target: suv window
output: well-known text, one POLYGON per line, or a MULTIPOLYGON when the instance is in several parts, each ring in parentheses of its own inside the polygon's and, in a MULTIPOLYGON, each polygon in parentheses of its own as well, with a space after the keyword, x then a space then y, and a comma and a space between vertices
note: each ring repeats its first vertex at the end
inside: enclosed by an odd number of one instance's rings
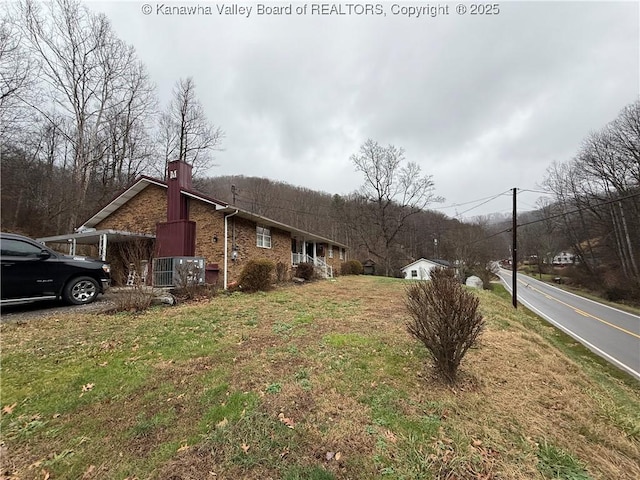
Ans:
POLYGON ((18 240, 8 239, 2 239, 0 242, 0 255, 12 257, 38 257, 43 249, 29 243, 18 240))

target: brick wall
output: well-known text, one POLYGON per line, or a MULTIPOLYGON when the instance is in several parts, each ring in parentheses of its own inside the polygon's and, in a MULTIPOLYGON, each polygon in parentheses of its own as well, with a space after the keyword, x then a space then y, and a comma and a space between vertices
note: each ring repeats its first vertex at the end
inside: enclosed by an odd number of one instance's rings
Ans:
POLYGON ((286 264, 290 269, 291 263, 291 237, 290 232, 286 232, 275 228, 270 228, 271 238, 271 248, 263 248, 257 246, 256 222, 234 216, 229 219, 229 280, 233 281, 237 280, 242 269, 249 259, 256 258, 262 258, 270 260, 275 264, 281 262, 286 264), (238 252, 238 257, 236 261, 231 261, 232 235, 232 227, 235 220, 235 239, 238 252))
POLYGON ((155 185, 149 185, 142 191, 97 225, 95 228, 99 230, 104 229, 110 229, 128 231, 139 233, 147 233, 155 235, 156 229, 156 223, 166 221, 166 212, 167 206, 166 189, 155 185))
POLYGON ((325 256, 325 262, 333 268, 334 275, 339 275, 340 271, 341 264, 347 260, 345 259, 340 259, 340 247, 333 245, 333 258, 329 258, 329 253, 328 244, 325 244, 325 250, 324 248, 325 256))
POLYGON ((189 219, 196 222, 196 242, 195 255, 207 258, 207 263, 216 263, 219 265, 221 278, 224 259, 224 214, 214 210, 214 207, 190 198, 189 213, 189 219), (213 241, 215 236, 218 241, 213 241))
MULTIPOLYGON (((228 219, 228 282, 238 280, 241 270, 250 258, 267 258, 275 263, 282 262, 291 268, 291 233, 271 227, 271 248, 257 247, 256 222, 235 216, 228 219), (230 260, 233 243, 233 228, 235 224, 235 240, 238 251, 238 258, 234 261, 230 260)), ((155 234, 157 222, 166 222, 167 196, 167 189, 154 185, 150 185, 96 226, 97 229, 112 229, 155 234)), ((222 282, 224 265, 224 213, 215 210, 213 206, 193 199, 189 199, 189 219, 196 222, 196 244, 195 255, 206 258, 207 264, 217 263, 220 270, 220 282, 222 282)), ((345 260, 340 259, 340 247, 334 246, 332 259, 328 255, 328 245, 324 244, 325 261, 332 266, 336 275, 340 270, 340 266, 345 260)))
MULTIPOLYGON (((275 263, 282 262, 290 267, 291 261, 291 233, 276 229, 271 229, 272 248, 262 248, 257 246, 256 222, 232 215, 228 220, 228 282, 237 281, 241 272, 249 259, 256 258, 265 258, 275 263), (238 253, 237 260, 232 260, 232 251, 235 231, 235 242, 238 253)), ((212 207, 192 199, 190 206, 190 219, 196 222, 196 256, 206 257, 208 263, 217 263, 220 270, 220 282, 224 274, 224 213, 214 211, 212 207), (212 240, 217 236, 217 241, 212 240)))

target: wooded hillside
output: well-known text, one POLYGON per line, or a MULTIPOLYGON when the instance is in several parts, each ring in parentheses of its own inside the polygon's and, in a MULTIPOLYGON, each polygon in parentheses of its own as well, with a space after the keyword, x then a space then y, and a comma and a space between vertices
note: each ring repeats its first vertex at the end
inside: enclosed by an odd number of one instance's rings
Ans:
MULTIPOLYGON (((437 186, 416 162, 405 159, 402 147, 384 146, 371 139, 364 141, 359 151, 346 158, 362 176, 362 184, 353 186, 353 193, 343 197, 260 178, 239 176, 204 178, 222 144, 225 133, 211 122, 196 94, 194 78, 177 79, 171 100, 160 106, 154 85, 133 47, 117 37, 105 15, 94 13, 76 0, 55 0, 47 3, 25 0, 9 4, 0 16, 0 85, 1 229, 37 237, 70 232, 142 173, 164 179, 167 161, 180 160, 193 164, 197 188, 219 199, 301 229, 335 239, 350 245, 350 258, 376 261, 379 273, 397 275, 401 266, 421 257, 454 261, 463 266, 463 272, 486 276, 486 262, 509 257, 509 227, 480 219, 464 223, 437 212, 437 186)), ((541 267, 562 250, 573 250, 579 260, 580 283, 609 292, 611 297, 640 298, 640 101, 634 101, 601 130, 589 134, 574 158, 550 166, 545 179, 540 179, 547 193, 538 211, 519 219, 520 258, 536 258, 541 267)))

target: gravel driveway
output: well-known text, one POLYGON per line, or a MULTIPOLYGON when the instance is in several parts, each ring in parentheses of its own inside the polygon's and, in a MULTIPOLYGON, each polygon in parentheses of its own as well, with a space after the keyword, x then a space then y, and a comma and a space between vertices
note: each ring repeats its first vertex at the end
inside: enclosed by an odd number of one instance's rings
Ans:
POLYGON ((0 322, 4 323, 13 322, 18 322, 43 318, 55 314, 76 313, 80 312, 89 313, 101 313, 113 309, 115 306, 114 298, 117 293, 109 291, 105 294, 99 295, 96 301, 87 305, 68 305, 60 301, 52 301, 48 300, 17 305, 3 306, 0 310, 0 322))
MULTIPOLYGON (((123 301, 127 302, 131 300, 132 291, 130 287, 111 287, 105 294, 99 295, 96 301, 87 305, 69 305, 59 301, 43 301, 0 307, 0 323, 19 322, 43 318, 48 316, 69 313, 102 313, 114 310, 118 305, 122 306, 123 301), (124 298, 117 298, 124 295, 124 298)), ((175 297, 165 289, 159 288, 144 287, 143 294, 133 289, 133 295, 141 295, 147 298, 147 307, 149 301, 154 305, 174 305, 177 301, 175 297)))

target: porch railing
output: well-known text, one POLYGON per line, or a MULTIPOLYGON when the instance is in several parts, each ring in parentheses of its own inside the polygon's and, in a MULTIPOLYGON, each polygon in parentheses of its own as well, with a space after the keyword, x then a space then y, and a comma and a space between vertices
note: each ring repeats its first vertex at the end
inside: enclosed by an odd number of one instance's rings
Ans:
POLYGON ((292 253, 292 265, 296 265, 300 263, 314 263, 313 259, 314 258, 309 255, 304 254, 300 253, 292 253))
POLYGON ((300 263, 309 263, 313 264, 320 273, 326 278, 333 278, 333 271, 332 267, 326 263, 322 257, 311 257, 310 255, 299 253, 292 253, 292 265, 297 265, 300 263))

